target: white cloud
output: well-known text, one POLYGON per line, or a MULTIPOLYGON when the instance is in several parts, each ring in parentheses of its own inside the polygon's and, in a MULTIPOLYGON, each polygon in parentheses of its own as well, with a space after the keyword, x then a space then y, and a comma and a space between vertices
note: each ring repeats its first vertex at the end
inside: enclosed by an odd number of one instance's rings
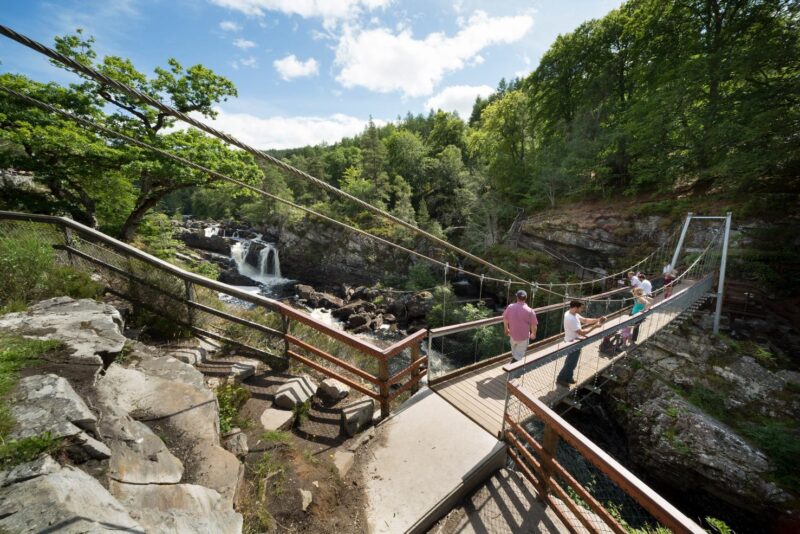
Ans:
MULTIPOLYGON (((228 113, 217 107, 218 117, 212 121, 199 116, 197 118, 233 136, 243 142, 260 149, 281 149, 320 144, 321 142, 334 143, 345 137, 351 137, 362 132, 368 121, 343 114, 336 114, 326 117, 285 117, 279 116, 264 118, 246 113, 228 113)), ((376 125, 382 125, 386 122, 375 120, 376 125)))
POLYGON ((225 20, 227 21, 222 21, 218 24, 222 30, 226 31, 237 32, 242 30, 242 26, 235 22, 225 20))
POLYGON ((423 39, 415 39, 409 29, 395 34, 390 29, 382 28, 363 31, 346 26, 336 49, 336 64, 342 68, 336 78, 339 83, 348 88, 359 86, 378 92, 402 91, 408 97, 430 95, 446 73, 461 70, 485 48, 493 44, 514 42, 522 38, 532 26, 533 18, 529 15, 502 17, 491 17, 481 11, 476 11, 453 37, 448 37, 442 33, 432 33, 423 39))
POLYGON ((487 85, 473 86, 457 85, 448 87, 428 99, 425 104, 425 110, 432 110, 457 111, 462 119, 468 119, 471 114, 476 97, 486 97, 494 92, 493 88, 487 85))
POLYGON ((237 70, 241 67, 253 68, 254 69, 258 67, 257 59, 253 56, 249 56, 249 57, 241 59, 236 60, 232 63, 232 67, 237 70))
POLYGON ((388 6, 395 0, 210 0, 213 4, 243 13, 249 16, 264 16, 267 11, 276 11, 288 15, 298 15, 304 18, 310 18, 319 17, 323 19, 326 26, 336 25, 337 21, 351 19, 364 11, 370 11, 388 6))
POLYGON ((317 61, 313 58, 303 61, 298 60, 296 56, 292 54, 281 59, 273 61, 273 65, 283 80, 289 81, 294 78, 317 75, 319 71, 319 66, 317 61))
POLYGON ((242 38, 238 38, 232 43, 237 47, 244 50, 255 47, 257 46, 255 42, 242 38))

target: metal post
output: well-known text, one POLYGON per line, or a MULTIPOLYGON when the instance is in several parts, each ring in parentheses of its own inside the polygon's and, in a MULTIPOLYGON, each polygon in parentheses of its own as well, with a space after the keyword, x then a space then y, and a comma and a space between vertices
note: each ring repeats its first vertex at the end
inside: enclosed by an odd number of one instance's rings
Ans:
POLYGON ((724 286, 730 232, 732 212, 728 212, 726 218, 720 269, 717 293, 716 310, 713 325, 713 333, 717 334, 719 330, 723 300, 724 286))
POLYGON ((690 222, 694 213, 688 212, 674 254, 672 258, 671 265, 673 269, 677 268, 677 264, 680 252, 683 246, 690 222))

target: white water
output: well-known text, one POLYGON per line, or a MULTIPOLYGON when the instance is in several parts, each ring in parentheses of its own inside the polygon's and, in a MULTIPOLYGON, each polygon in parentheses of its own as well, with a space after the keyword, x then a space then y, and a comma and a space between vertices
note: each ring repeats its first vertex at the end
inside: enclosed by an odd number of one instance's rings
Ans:
POLYGON ((266 243, 261 240, 261 235, 259 235, 250 240, 243 239, 239 240, 231 246, 231 257, 234 261, 239 273, 267 287, 286 283, 289 279, 282 277, 280 268, 279 253, 277 248, 272 243, 266 243), (245 261, 251 246, 256 242, 264 246, 259 252, 259 266, 257 269, 245 261))
POLYGON ((219 234, 219 225, 212 225, 205 228, 204 227, 204 231, 205 237, 211 237, 215 236, 219 234))

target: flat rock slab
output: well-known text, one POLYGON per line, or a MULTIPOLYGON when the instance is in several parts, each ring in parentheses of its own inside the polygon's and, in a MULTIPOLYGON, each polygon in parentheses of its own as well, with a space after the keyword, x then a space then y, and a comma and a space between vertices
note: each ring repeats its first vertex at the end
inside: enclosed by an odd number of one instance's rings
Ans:
POLYGON ((242 531, 243 519, 219 493, 211 489, 197 485, 187 484, 161 485, 140 485, 112 482, 109 489, 130 512, 132 516, 150 533, 203 532, 227 534, 237 534, 242 531))
POLYGON ((265 430, 282 430, 288 428, 291 424, 294 418, 294 414, 292 411, 275 409, 276 408, 268 408, 261 414, 260 422, 265 430))
POLYGON ((338 450, 333 453, 333 462, 341 478, 347 477, 346 476, 354 464, 355 453, 347 450, 338 450))
POLYGON ((482 482, 489 473, 502 466, 504 459, 504 445, 432 391, 423 389, 378 428, 376 438, 370 444, 370 452, 366 457, 363 482, 367 497, 367 517, 370 533, 421 532, 454 504, 477 483, 482 482))
POLYGON ((123 322, 118 311, 110 305, 99 303, 90 299, 75 300, 68 297, 60 297, 40 302, 32 306, 25 312, 8 314, 0 318, 0 330, 6 330, 27 337, 39 339, 55 339, 63 342, 73 351, 65 360, 72 363, 99 365, 103 364, 101 354, 118 354, 122 349, 127 339, 119 332, 123 322))
POLYGON ((108 466, 108 475, 112 480, 133 484, 174 484, 180 482, 184 471, 182 463, 169 451, 161 439, 144 424, 134 420, 128 416, 103 419, 100 426, 104 434, 114 436, 110 441, 111 455, 108 466))
POLYGON ((38 407, 51 412, 51 418, 57 421, 68 421, 82 429, 96 431, 96 416, 88 407, 84 401, 74 390, 67 380, 54 374, 27 376, 20 380, 16 392, 11 396, 12 403, 38 407))
POLYGON ((131 517, 126 510, 97 480, 77 468, 65 466, 55 470, 51 465, 48 473, 0 489, 0 531, 19 533, 57 532, 72 533, 122 531, 132 533, 145 533, 144 528, 131 517))

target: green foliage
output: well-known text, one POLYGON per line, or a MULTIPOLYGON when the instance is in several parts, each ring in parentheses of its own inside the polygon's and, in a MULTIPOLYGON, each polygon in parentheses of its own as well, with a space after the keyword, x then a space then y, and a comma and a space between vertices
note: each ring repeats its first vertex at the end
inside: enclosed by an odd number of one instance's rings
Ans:
POLYGON ((248 390, 242 386, 234 382, 228 382, 215 391, 219 407, 219 411, 220 431, 224 434, 236 427, 242 428, 247 422, 239 415, 239 411, 246 401, 250 398, 250 394, 248 390))
POLYGON ((797 463, 797 459, 800 455, 800 426, 796 421, 786 422, 769 419, 761 422, 753 422, 742 425, 742 433, 757 446, 766 452, 774 466, 774 476, 777 481, 795 493, 800 491, 800 468, 797 463))
POLYGON ((290 443, 291 439, 291 433, 285 431, 277 430, 270 430, 262 434, 261 439, 269 443, 284 444, 290 443))
POLYGON ((716 391, 699 385, 692 388, 686 397, 689 402, 716 418, 722 420, 725 416, 726 411, 725 406, 725 397, 716 391))
POLYGON ((4 441, 15 424, 5 397, 16 384, 19 378, 19 371, 24 367, 35 364, 43 355, 62 346, 60 342, 52 340, 31 340, 16 336, 0 334, 0 469, 5 469, 14 465, 36 459, 40 454, 53 452, 60 445, 60 441, 47 434, 18 440, 4 441))
POLYGON ((298 404, 293 408, 294 420, 294 425, 299 426, 303 424, 308 418, 310 410, 311 404, 310 400, 303 403, 298 404))
POLYGON ((138 228, 137 235, 140 241, 140 248, 157 257, 167 260, 174 260, 176 252, 181 248, 183 243, 174 237, 175 232, 172 222, 167 215, 160 213, 153 213, 144 217, 142 223, 138 228))
POLYGON ((433 288, 439 281, 429 266, 424 263, 416 263, 409 268, 405 288, 411 291, 416 291, 433 288))
POLYGON ((735 532, 723 521, 719 519, 709 516, 703 518, 707 524, 718 534, 735 534, 735 532))
POLYGON ((95 282, 86 274, 73 268, 56 263, 52 246, 57 240, 56 236, 47 232, 41 233, 35 228, 18 227, 10 229, 0 235, 0 271, 3 275, 0 279, 0 311, 18 310, 25 304, 48 298, 59 296, 70 296, 76 298, 95 298, 102 293, 103 286, 95 282))
POLYGON ((48 431, 46 433, 36 436, 0 443, 0 469, 4 470, 19 464, 32 461, 36 459, 43 454, 51 454, 60 449, 63 440, 53 437, 48 431))

